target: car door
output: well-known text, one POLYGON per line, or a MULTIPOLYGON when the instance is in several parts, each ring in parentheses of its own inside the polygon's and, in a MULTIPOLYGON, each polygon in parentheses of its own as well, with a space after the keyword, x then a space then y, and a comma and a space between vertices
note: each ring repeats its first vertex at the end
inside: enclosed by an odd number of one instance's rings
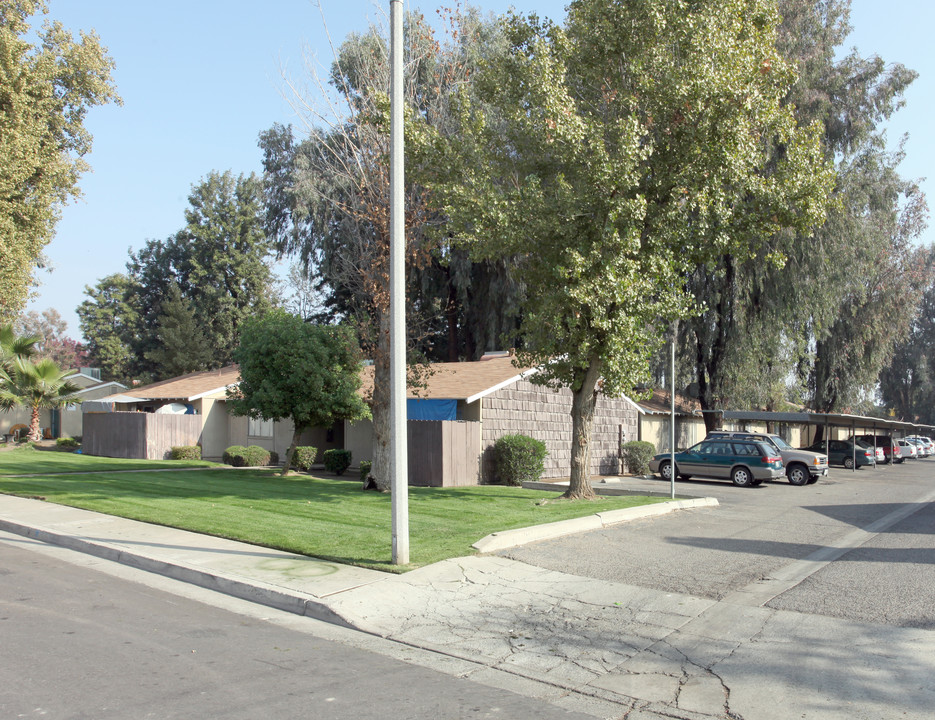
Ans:
POLYGON ((723 478, 729 478, 731 469, 734 463, 735 455, 732 442, 727 441, 717 441, 711 443, 712 447, 710 457, 709 473, 712 477, 723 478))
POLYGON ((708 474, 708 466, 712 453, 712 447, 713 443, 708 441, 703 441, 689 448, 678 456, 677 461, 677 467, 679 474, 690 475, 704 475, 708 474))

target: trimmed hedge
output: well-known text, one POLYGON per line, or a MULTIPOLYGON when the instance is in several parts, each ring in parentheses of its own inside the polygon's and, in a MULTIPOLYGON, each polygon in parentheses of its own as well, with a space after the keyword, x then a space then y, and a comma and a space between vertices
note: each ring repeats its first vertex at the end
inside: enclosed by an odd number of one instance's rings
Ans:
POLYGON ((548 454, 545 443, 528 436, 520 434, 504 436, 497 440, 493 447, 493 458, 497 478, 501 484, 519 486, 525 481, 534 481, 540 478, 544 470, 544 461, 548 454))
POLYGON ((202 456, 202 448, 197 445, 193 446, 173 446, 170 450, 170 459, 175 460, 200 460, 202 456))
POLYGON ((369 477, 372 466, 372 461, 361 461, 359 464, 360 478, 361 482, 366 482, 367 478, 369 477))
POLYGON ((294 452, 292 462, 292 467, 305 471, 310 470, 315 461, 317 454, 317 448, 310 446, 297 446, 294 452))
POLYGON ((326 470, 340 476, 351 465, 352 454, 350 450, 336 449, 333 449, 323 452, 323 461, 326 470))
POLYGON ((222 457, 223 463, 236 467, 241 467, 245 466, 244 455, 246 451, 246 447, 242 446, 231 446, 225 450, 222 457))
POLYGON ((222 458, 225 463, 237 467, 257 467, 278 464, 278 455, 274 451, 270 451, 255 445, 247 447, 241 446, 232 446, 226 449, 222 458))
POLYGON ((621 456, 629 472, 636 475, 645 475, 649 473, 649 462, 656 453, 655 447, 652 443, 644 441, 631 441, 624 443, 621 447, 621 456))

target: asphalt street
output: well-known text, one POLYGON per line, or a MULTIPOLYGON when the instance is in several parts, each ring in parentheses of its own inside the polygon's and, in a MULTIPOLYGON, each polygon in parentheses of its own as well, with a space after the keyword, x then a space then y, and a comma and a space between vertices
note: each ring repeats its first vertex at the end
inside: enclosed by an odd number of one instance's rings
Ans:
MULTIPOLYGON (((855 472, 833 468, 829 476, 814 485, 795 487, 783 482, 766 483, 758 488, 738 488, 728 483, 697 481, 677 483, 677 491, 716 496, 720 506, 642 520, 528 545, 499 553, 506 557, 547 569, 668 592, 721 600, 792 565, 800 569, 797 581, 767 603, 766 607, 909 628, 935 628, 935 462, 932 458, 855 472), (837 544, 841 554, 830 562, 818 555, 837 544)), ((645 479, 640 486, 660 488, 669 484, 645 479)))
MULTIPOLYGON (((186 586, 167 579, 108 563, 106 574, 91 566, 100 562, 23 539, 0 542, 0 717, 54 720, 207 719, 305 718, 355 720, 536 717, 545 720, 575 720, 594 717, 561 709, 555 705, 413 664, 420 652, 383 641, 379 653, 352 646, 366 636, 306 618, 301 618, 186 586)), ((431 663, 445 662, 434 655, 431 663)))

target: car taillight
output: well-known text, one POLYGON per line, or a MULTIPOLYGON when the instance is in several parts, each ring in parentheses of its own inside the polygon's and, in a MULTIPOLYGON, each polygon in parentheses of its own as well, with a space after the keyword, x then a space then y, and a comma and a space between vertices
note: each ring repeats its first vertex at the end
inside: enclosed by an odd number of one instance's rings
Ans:
POLYGON ((767 456, 762 458, 762 462, 766 464, 771 464, 777 462, 781 462, 782 460, 781 456, 779 457, 773 457, 767 456))

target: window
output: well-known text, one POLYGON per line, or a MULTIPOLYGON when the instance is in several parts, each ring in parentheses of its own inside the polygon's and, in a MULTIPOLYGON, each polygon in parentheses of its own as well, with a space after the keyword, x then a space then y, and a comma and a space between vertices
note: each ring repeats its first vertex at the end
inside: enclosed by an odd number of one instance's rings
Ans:
POLYGON ((247 433, 249 437, 260 437, 269 438, 273 437, 273 422, 272 420, 248 418, 248 426, 247 433))

